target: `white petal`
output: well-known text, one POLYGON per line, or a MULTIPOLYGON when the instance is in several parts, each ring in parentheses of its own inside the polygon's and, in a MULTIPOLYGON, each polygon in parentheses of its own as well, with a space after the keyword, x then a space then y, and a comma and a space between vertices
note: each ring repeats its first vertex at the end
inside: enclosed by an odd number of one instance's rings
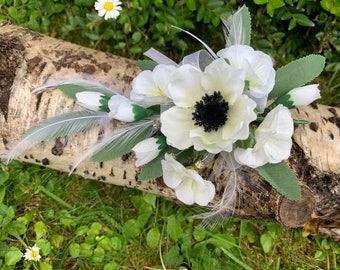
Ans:
POLYGON ((191 110, 185 109, 178 107, 174 106, 164 112, 160 115, 161 127, 161 131, 167 138, 167 143, 172 146, 178 149, 183 150, 191 146, 192 142, 190 136, 190 130, 194 128, 192 117, 191 110))
POLYGON ((267 163, 268 163, 269 160, 267 156, 261 152, 257 151, 254 151, 254 148, 250 148, 244 149, 240 148, 236 148, 234 151, 234 156, 237 162, 244 165, 254 168, 261 166, 267 163))
POLYGON ((76 93, 76 97, 79 104, 84 107, 91 110, 97 111, 99 110, 99 106, 101 105, 99 101, 101 98, 102 94, 98 92, 86 91, 82 91, 84 92, 80 92, 76 93))
POLYGON ((198 100, 206 93, 201 85, 202 71, 190 65, 184 64, 186 65, 181 66, 176 70, 172 74, 169 83, 168 88, 169 94, 175 104, 180 107, 186 108, 193 107, 198 100))
POLYGON ((195 200, 194 199, 194 195, 192 187, 193 181, 190 179, 184 178, 180 185, 175 188, 175 192, 178 199, 184 203, 188 205, 190 205, 194 204, 195 200))
POLYGON ((244 140, 248 138, 249 134, 249 124, 257 118, 256 114, 254 111, 256 104, 253 100, 249 98, 245 95, 243 95, 237 99, 233 105, 229 107, 228 114, 228 119, 226 123, 223 127, 222 139, 229 140, 233 142, 240 140, 244 140))
POLYGON ((232 104, 234 103, 237 98, 241 95, 244 89, 244 74, 241 70, 227 64, 224 59, 216 59, 210 64, 206 67, 202 80, 202 84, 206 92, 211 94, 216 91, 220 91, 225 100, 232 104))
POLYGON ((157 142, 157 138, 152 137, 144 140, 135 145, 132 149, 135 153, 137 159, 136 164, 137 167, 141 166, 148 163, 149 162, 158 156, 160 152, 159 148, 158 150, 159 145, 157 142))
POLYGON ((110 110, 109 115, 112 118, 122 121, 126 122, 130 122, 134 121, 134 116, 131 103, 129 99, 121 95, 115 95, 110 98, 108 105, 110 110))
POLYGON ((161 161, 163 174, 163 179, 165 184, 169 187, 174 189, 180 185, 182 181, 182 175, 185 168, 183 165, 178 162, 168 154, 165 154, 165 159, 161 161))
POLYGON ((307 105, 320 98, 320 91, 318 88, 318 84, 312 84, 314 85, 309 85, 301 87, 296 88, 290 91, 288 94, 292 98, 290 98, 293 102, 295 106, 300 106, 307 105))

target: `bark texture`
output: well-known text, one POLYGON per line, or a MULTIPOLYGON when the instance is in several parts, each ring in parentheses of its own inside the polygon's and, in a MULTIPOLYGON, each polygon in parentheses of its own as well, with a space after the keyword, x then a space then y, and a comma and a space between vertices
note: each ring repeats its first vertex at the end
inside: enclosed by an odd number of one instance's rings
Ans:
MULTIPOLYGON (((32 94, 32 90, 48 80, 55 78, 86 78, 98 81, 125 95, 129 94, 131 81, 139 72, 133 61, 58 40, 10 24, 2 23, 0 29, 0 156, 5 156, 21 139, 25 131, 33 125, 49 117, 81 108, 75 102, 62 94, 60 90, 50 89, 39 94, 32 94)), ((242 167, 239 171, 239 190, 236 209, 225 209, 226 214, 232 213, 239 218, 254 219, 262 218, 282 224, 287 227, 305 227, 306 233, 318 233, 340 240, 340 176, 340 108, 317 105, 297 109, 292 112, 295 119, 301 119, 310 121, 309 125, 298 125, 294 135, 294 144, 291 157, 288 162, 300 180, 303 198, 297 202, 290 201, 280 195, 253 170, 242 167)), ((139 169, 135 167, 133 153, 120 158, 109 162, 99 163, 84 162, 79 165, 75 173, 86 178, 94 179, 108 183, 147 191, 171 200, 176 200, 173 191, 165 186, 161 178, 139 183, 136 179, 139 169)), ((115 123, 103 130, 99 128, 75 136, 70 139, 62 138, 40 144, 18 157, 19 160, 38 164, 62 171, 68 172, 82 151, 97 141, 99 135, 111 129, 119 128, 120 123, 115 123)), ((218 193, 212 205, 216 204, 220 198, 229 175, 227 168, 214 178, 218 193)), ((203 173, 209 173, 216 165, 217 160, 213 160, 204 165, 203 173)))

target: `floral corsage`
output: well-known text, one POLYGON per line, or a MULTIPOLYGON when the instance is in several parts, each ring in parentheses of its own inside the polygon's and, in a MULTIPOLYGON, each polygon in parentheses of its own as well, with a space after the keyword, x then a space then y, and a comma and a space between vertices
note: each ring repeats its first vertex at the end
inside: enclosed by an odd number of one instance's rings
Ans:
POLYGON ((317 84, 305 85, 319 75, 323 69, 325 61, 324 57, 317 55, 310 55, 288 64, 275 71, 273 61, 269 55, 250 47, 250 15, 248 9, 244 6, 228 19, 221 18, 227 46, 216 53, 203 42, 185 30, 180 29, 197 39, 206 48, 186 56, 178 64, 152 48, 144 54, 152 60, 143 60, 136 63, 143 71, 132 81, 132 90, 129 98, 116 93, 100 84, 84 80, 59 82, 56 86, 67 95, 76 100, 86 110, 60 115, 46 120, 28 130, 24 138, 11 153, 11 159, 33 141, 39 142, 80 132, 113 121, 122 121, 129 124, 105 138, 87 152, 95 162, 111 160, 131 152, 135 153, 136 165, 141 169, 137 180, 144 181, 162 176, 166 185, 173 189, 178 199, 188 205, 197 204, 205 207, 215 198, 215 188, 213 176, 205 180, 200 174, 200 163, 208 159, 219 157, 224 168, 234 171, 239 167, 244 165, 256 169, 279 193, 292 200, 299 200, 301 196, 298 180, 284 160, 290 156, 294 124, 305 123, 292 118, 289 109, 302 105, 306 105, 321 97, 317 84))

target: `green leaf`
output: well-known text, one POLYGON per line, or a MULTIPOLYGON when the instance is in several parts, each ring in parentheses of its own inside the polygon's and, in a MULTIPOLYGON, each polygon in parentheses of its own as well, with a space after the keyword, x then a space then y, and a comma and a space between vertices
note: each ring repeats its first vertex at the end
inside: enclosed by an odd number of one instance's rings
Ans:
POLYGON ((38 221, 36 224, 35 222, 34 229, 36 236, 36 238, 37 240, 44 236, 48 231, 47 227, 42 221, 38 221))
POLYGON ((160 239, 160 232, 158 228, 159 227, 157 227, 150 229, 146 236, 146 240, 147 244, 150 248, 156 248, 158 246, 160 239))
POLYGON ((14 265, 22 259, 23 255, 23 254, 18 248, 14 247, 10 247, 10 251, 7 252, 5 256, 5 263, 7 266, 11 266, 14 265))
POLYGON ((292 18, 289 23, 288 29, 289 31, 295 28, 296 26, 296 22, 295 18, 292 18))
POLYGON ((293 89, 297 87, 300 87, 311 81, 315 78, 321 73, 324 68, 325 64, 325 57, 318 55, 308 55, 308 56, 298 59, 284 66, 277 70, 276 75, 276 81, 275 85, 273 89, 269 95, 269 99, 274 98, 280 96, 293 89))
POLYGON ((295 19, 297 23, 298 24, 304 26, 310 27, 314 27, 315 25, 307 16, 301 13, 297 13, 292 15, 295 19))
POLYGON ((170 215, 172 216, 167 217, 167 225, 166 230, 169 235, 173 241, 177 242, 181 235, 182 231, 181 223, 178 220, 175 215, 170 215))
POLYGON ((48 83, 38 88, 41 89, 47 87, 54 86, 59 88, 64 94, 73 99, 76 99, 76 93, 86 91, 98 92, 110 97, 116 93, 113 90, 106 86, 102 84, 90 81, 84 80, 61 80, 56 82, 48 83))
POLYGON ((51 265, 45 262, 40 261, 39 264, 40 270, 52 270, 53 269, 51 265))
POLYGON ((135 63, 142 71, 147 70, 153 70, 157 65, 158 64, 154 61, 150 60, 139 60, 135 61, 135 63))
POLYGON ((269 0, 254 0, 254 3, 258 5, 260 5, 268 3, 269 0))
POLYGON ((336 15, 334 16, 340 17, 340 2, 337 0, 321 0, 320 4, 323 9, 330 12, 330 13, 336 15))
POLYGON ((263 176, 267 182, 281 194, 290 200, 297 201, 301 199, 301 191, 299 181, 288 165, 283 161, 277 164, 267 164, 263 166, 257 168, 257 170, 261 176, 263 176))
POLYGON ((6 186, 2 185, 0 185, 0 203, 3 203, 3 200, 6 193, 6 186))
POLYGON ((153 126, 152 121, 148 121, 141 124, 137 124, 129 127, 118 133, 116 133, 111 137, 105 141, 99 146, 101 150, 95 151, 94 155, 91 157, 91 161, 98 162, 111 160, 130 152, 135 145, 141 141, 151 136, 154 130, 153 126))
POLYGON ((74 243, 74 242, 70 244, 69 248, 69 252, 71 257, 78 257, 80 253, 80 245, 78 243, 74 243))
POLYGON ((260 238, 260 242, 264 252, 267 253, 270 251, 273 245, 273 240, 274 240, 272 236, 271 237, 270 233, 265 233, 263 234, 262 234, 260 238))
POLYGON ((36 245, 40 248, 40 250, 43 256, 47 256, 51 251, 51 246, 50 242, 46 239, 38 239, 40 240, 36 241, 36 245))

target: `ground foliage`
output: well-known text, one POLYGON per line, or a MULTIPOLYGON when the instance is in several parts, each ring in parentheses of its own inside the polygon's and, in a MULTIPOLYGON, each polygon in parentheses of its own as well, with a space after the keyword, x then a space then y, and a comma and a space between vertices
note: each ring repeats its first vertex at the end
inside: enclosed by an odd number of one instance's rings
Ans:
MULTIPOLYGON (((233 219, 223 227, 212 231, 199 229, 198 222, 190 217, 197 212, 195 208, 180 206, 149 194, 82 179, 37 166, 13 162, 8 166, 0 163, 0 269, 190 269, 340 269, 340 246, 331 240, 316 236, 302 237, 301 229, 287 230, 278 225, 261 221, 246 221, 233 219), (38 263, 23 262, 22 256, 26 246, 32 246, 36 242, 41 249, 42 260, 38 263)), ((184 55, 202 47, 190 37, 170 27, 174 25, 190 31, 205 41, 216 51, 224 47, 219 14, 232 12, 245 1, 253 16, 252 46, 270 54, 275 59, 277 67, 310 53, 320 53, 328 59, 326 69, 318 81, 321 85, 322 103, 340 105, 340 38, 338 2, 330 0, 261 0, 247 1, 191 0, 185 1, 163 0, 143 0, 127 1, 123 3, 123 12, 117 21, 105 21, 98 17, 93 7, 94 0, 55 1, 51 0, 0 0, 0 20, 8 20, 42 33, 96 49, 135 59, 142 59, 142 52, 151 47, 155 47, 177 61, 184 55)))

